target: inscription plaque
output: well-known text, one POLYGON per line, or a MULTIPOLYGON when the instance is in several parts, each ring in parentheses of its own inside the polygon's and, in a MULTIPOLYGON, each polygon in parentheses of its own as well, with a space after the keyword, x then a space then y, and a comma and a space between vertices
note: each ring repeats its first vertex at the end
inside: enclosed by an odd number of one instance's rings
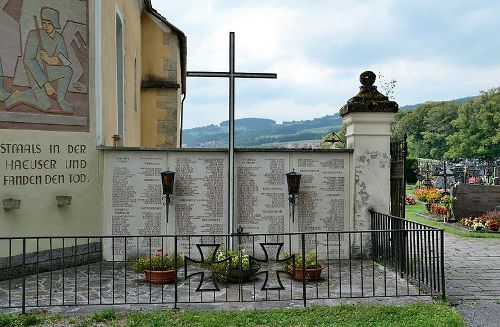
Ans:
MULTIPOLYGON (((343 231, 348 229, 349 209, 349 160, 347 155, 341 154, 308 153, 306 154, 295 154, 292 162, 295 169, 302 175, 300 188, 297 227, 297 232, 312 232, 343 231)), ((343 255, 348 245, 344 243, 345 235, 333 233, 328 236, 328 241, 326 235, 306 235, 306 251, 315 251, 317 246, 320 253, 326 253, 326 244, 330 246, 329 251, 338 255, 338 243, 342 242, 341 250, 343 255)))
MULTIPOLYGON (((236 170, 235 228, 241 225, 245 233, 258 234, 281 234, 289 231, 287 188, 285 174, 288 168, 288 153, 265 153, 243 152, 237 154, 235 162, 236 170)), ((263 242, 265 237, 242 237, 241 246, 249 250, 254 249, 253 242, 263 242)), ((283 242, 283 236, 269 238, 276 242, 283 242)), ((256 251, 261 252, 260 247, 256 247, 256 251)))
MULTIPOLYGON (((158 237, 146 237, 152 235, 162 235, 166 233, 165 216, 165 208, 162 204, 161 184, 159 179, 160 173, 166 165, 166 157, 160 153, 148 152, 116 152, 108 154, 108 166, 106 182, 108 187, 107 198, 110 199, 107 204, 107 210, 108 222, 106 235, 121 236, 147 236, 139 239, 133 238, 127 239, 127 256, 134 256, 143 253, 149 253, 150 247, 153 252, 163 247, 163 240, 158 237)), ((115 261, 125 257, 125 238, 116 238, 107 248, 107 257, 114 256, 115 261)))
MULTIPOLYGON (((209 153, 191 152, 189 153, 170 153, 169 158, 169 169, 176 172, 174 191, 174 196, 171 209, 174 219, 169 222, 169 234, 181 235, 211 235, 226 234, 228 229, 227 214, 228 185, 227 180, 227 155, 223 153, 209 153)), ((182 252, 188 252, 194 248, 195 244, 207 241, 214 242, 214 239, 218 242, 225 243, 222 238, 186 238, 179 237, 178 249, 182 252)))

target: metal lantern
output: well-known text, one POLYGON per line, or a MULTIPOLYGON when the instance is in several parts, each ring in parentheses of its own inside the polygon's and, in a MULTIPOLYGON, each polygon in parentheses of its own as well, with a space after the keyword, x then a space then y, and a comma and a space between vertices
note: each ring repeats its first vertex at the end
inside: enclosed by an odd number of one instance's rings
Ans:
POLYGON ((168 224, 169 218, 169 208, 171 201, 171 195, 173 194, 174 180, 175 176, 175 172, 169 171, 163 171, 165 172, 161 172, 161 177, 163 193, 165 197, 166 213, 166 221, 168 224))
POLYGON ((169 171, 163 171, 165 172, 161 172, 161 176, 162 184, 163 194, 168 195, 174 194, 173 193, 173 192, 175 172, 169 171))
POLYGON ((292 171, 286 174, 288 189, 288 194, 291 196, 295 196, 299 194, 300 183, 301 175, 295 172, 294 168, 292 171))
POLYGON ((295 172, 294 168, 292 171, 286 174, 288 189, 289 197, 289 201, 292 211, 292 223, 294 223, 295 210, 296 202, 296 198, 299 194, 300 182, 301 175, 295 172))

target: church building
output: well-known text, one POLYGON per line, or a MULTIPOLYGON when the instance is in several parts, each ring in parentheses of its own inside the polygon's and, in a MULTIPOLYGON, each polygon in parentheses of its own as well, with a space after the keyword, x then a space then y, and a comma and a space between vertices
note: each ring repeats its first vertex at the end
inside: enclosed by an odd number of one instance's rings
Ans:
POLYGON ((103 193, 102 148, 117 146, 131 148, 179 148, 181 140, 182 101, 186 91, 186 35, 152 7, 150 0, 0 0, 0 199, 0 236, 37 235, 102 235, 103 217, 103 193))

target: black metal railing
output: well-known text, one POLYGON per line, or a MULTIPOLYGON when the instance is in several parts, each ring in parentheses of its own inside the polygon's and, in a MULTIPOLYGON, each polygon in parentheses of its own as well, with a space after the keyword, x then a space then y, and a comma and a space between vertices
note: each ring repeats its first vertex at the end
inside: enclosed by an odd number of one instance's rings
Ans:
POLYGON ((174 307, 184 303, 287 301, 301 301, 305 307, 308 300, 319 299, 439 295, 444 296, 444 279, 439 279, 443 272, 443 231, 372 212, 373 230, 305 233, 259 234, 236 233, 231 235, 136 236, 76 237, 44 237, 0 238, 0 308, 24 308, 71 305, 152 304, 170 304, 174 307), (134 263, 139 254, 152 261, 160 249, 174 256, 174 281, 166 284, 153 284, 145 281, 144 275, 133 270, 134 263), (402 243, 406 244, 404 256, 395 249, 402 243), (223 249, 234 249, 238 255, 231 257, 223 249), (428 286, 431 293, 425 293, 422 286, 428 286), (316 265, 318 269, 308 269, 316 265))
POLYGON ((445 294, 444 249, 444 230, 436 228, 401 218, 375 212, 371 211, 371 228, 375 230, 386 230, 391 232, 383 234, 374 232, 372 238, 373 260, 380 263, 385 266, 390 266, 408 281, 413 283, 431 293, 432 295, 439 294, 444 298, 445 294))

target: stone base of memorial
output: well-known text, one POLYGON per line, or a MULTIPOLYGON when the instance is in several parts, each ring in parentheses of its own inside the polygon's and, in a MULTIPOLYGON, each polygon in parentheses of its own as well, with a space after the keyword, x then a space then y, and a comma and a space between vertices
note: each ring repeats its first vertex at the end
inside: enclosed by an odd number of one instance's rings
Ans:
POLYGON ((307 281, 315 281, 320 279, 324 266, 320 266, 316 268, 308 268, 304 269, 304 270, 299 268, 295 269, 294 275, 294 279, 298 281, 303 281, 304 279, 307 281))
POLYGON ((175 270, 155 271, 149 270, 145 270, 144 272, 146 281, 153 284, 164 284, 173 283, 175 280, 176 276, 176 272, 175 270))

